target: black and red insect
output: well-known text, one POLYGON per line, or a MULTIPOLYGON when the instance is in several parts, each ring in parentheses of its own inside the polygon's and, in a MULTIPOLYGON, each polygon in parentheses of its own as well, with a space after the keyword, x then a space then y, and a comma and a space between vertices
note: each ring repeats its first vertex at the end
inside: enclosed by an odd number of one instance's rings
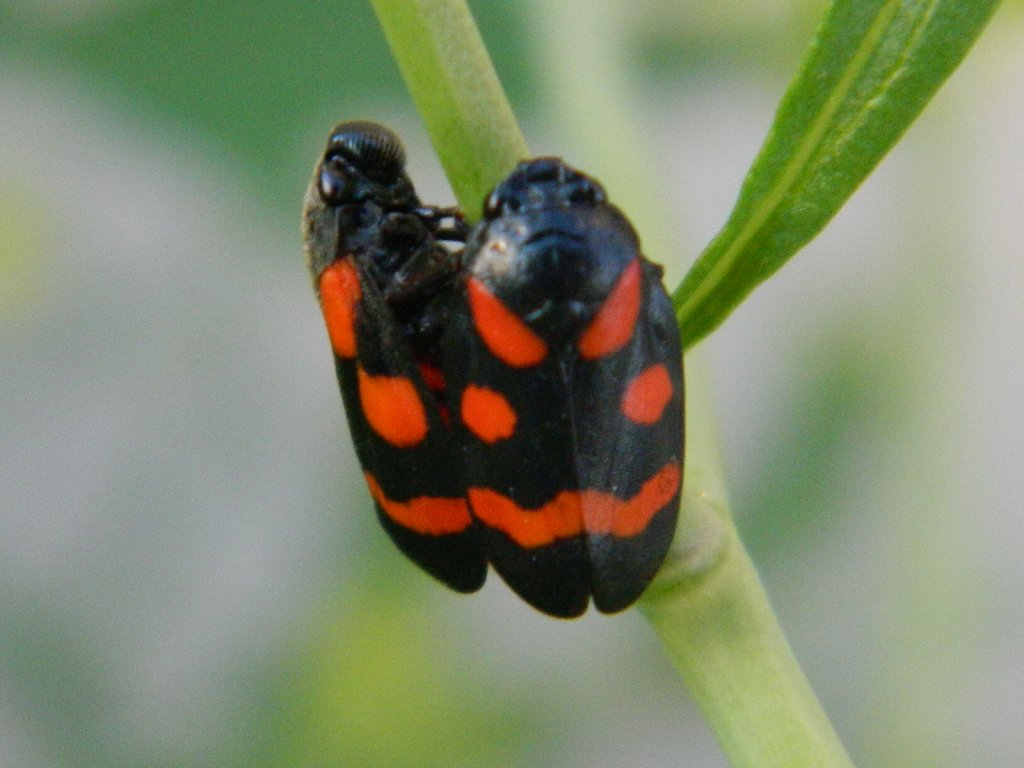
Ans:
POLYGON ((591 600, 603 613, 623 610, 640 597, 670 546, 679 507, 683 446, 683 382, 679 336, 660 270, 641 255, 636 234, 597 182, 552 157, 521 163, 487 198, 483 220, 468 234, 450 210, 421 206, 404 171, 401 147, 392 133, 370 123, 348 123, 334 130, 307 194, 304 221, 307 254, 327 324, 353 438, 380 520, 401 549, 429 572, 458 591, 474 591, 483 584, 488 561, 528 603, 554 616, 578 616, 591 600))
POLYGON ((353 441, 380 520, 399 548, 431 574, 460 592, 479 590, 486 576, 486 564, 465 498, 465 485, 449 420, 439 348, 441 327, 437 300, 447 295, 461 276, 459 257, 443 244, 441 237, 461 240, 459 221, 449 211, 421 206, 406 172, 401 144, 391 131, 372 123, 354 122, 336 126, 315 171, 304 201, 303 232, 307 257, 325 320, 353 441))

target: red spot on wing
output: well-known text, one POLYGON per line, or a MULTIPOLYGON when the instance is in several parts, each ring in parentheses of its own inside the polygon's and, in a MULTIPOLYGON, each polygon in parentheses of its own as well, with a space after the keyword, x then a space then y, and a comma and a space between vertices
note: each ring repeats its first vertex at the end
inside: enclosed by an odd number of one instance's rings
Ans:
POLYGON ((625 390, 621 404, 621 410, 629 420, 642 425, 651 425, 658 422, 673 393, 673 385, 666 367, 659 363, 647 368, 630 381, 625 390))
POLYGON ((639 313, 641 302, 641 266, 639 260, 634 259, 625 268, 604 303, 579 340, 578 345, 581 356, 585 359, 597 359, 613 353, 622 348, 632 337, 639 313))
POLYGON ((548 350, 545 342, 476 278, 470 278, 467 287, 469 305, 475 329, 491 353, 505 364, 515 368, 531 367, 541 362, 547 355, 548 350))
POLYGON ((462 498, 436 497, 418 497, 401 502, 388 498, 374 476, 367 471, 365 478, 373 500, 391 520, 404 527, 417 533, 427 535, 443 535, 460 533, 468 529, 471 524, 471 518, 466 500, 462 498))
POLYGON ((488 488, 470 488, 468 492, 470 506, 475 517, 489 527, 504 533, 518 545, 525 548, 544 546, 584 533, 591 535, 610 535, 621 538, 635 536, 644 530, 654 515, 673 500, 680 487, 681 474, 679 466, 671 461, 648 479, 633 497, 623 500, 608 492, 591 490, 563 491, 546 504, 536 509, 523 508, 506 496, 488 488))
POLYGON ((328 266, 321 274, 319 280, 319 292, 322 310, 332 348, 339 357, 352 358, 357 355, 357 343, 355 329, 355 320, 356 306, 361 299, 361 289, 357 270, 351 258, 347 257, 328 266))
POLYGON ((372 430, 381 438, 395 447, 404 448, 415 446, 426 437, 428 426, 424 405, 412 381, 405 377, 377 376, 366 373, 360 365, 357 369, 359 398, 363 413, 372 430))
POLYGON ((513 436, 518 418, 516 412, 506 398, 500 393, 487 387, 470 384, 463 391, 461 399, 461 420, 478 438, 486 443, 493 443, 513 436))

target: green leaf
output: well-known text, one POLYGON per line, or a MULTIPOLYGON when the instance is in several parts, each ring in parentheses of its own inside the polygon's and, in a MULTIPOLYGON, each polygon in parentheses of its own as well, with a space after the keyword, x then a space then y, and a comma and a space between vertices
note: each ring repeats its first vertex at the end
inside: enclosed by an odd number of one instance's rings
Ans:
POLYGON ((798 74, 781 103, 774 124, 741 189, 740 197, 726 224, 698 260, 673 297, 686 347, 690 347, 715 328, 754 288, 769 277, 826 224, 912 122, 971 47, 999 0, 836 0, 798 74))

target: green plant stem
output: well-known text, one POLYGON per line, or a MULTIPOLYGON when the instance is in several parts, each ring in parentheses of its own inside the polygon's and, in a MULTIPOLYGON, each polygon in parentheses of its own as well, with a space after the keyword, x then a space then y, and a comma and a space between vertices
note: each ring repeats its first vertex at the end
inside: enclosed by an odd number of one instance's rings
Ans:
POLYGON ((529 156, 529 151, 470 12, 463 0, 371 0, 373 6, 400 70, 442 163, 457 199, 471 220, 478 218, 485 196, 518 162, 529 156))
POLYGON ((787 768, 852 765, 790 651, 774 617, 752 564, 730 525, 723 531, 724 552, 713 573, 695 588, 662 589, 643 603, 642 610, 648 616, 734 767, 787 768))
POLYGON ((710 379, 700 350, 687 355, 687 468, 682 520, 668 561, 638 606, 655 629, 734 768, 850 768, 852 764, 787 644, 756 571, 733 526, 724 492, 710 400, 710 379))
MULTIPOLYGON (((708 377, 699 358, 687 357, 687 464, 682 520, 665 567, 639 605, 658 633, 735 766, 847 767, 851 764, 792 655, 773 614, 765 592, 729 518, 708 377)), ((525 153, 525 145, 463 0, 372 0, 380 21, 460 201, 475 210, 483 196, 525 153)), ((574 56, 596 56, 608 48, 599 33, 585 40, 590 24, 574 27, 574 56)), ((600 120, 627 126, 631 119, 624 109, 618 114, 601 114, 600 120)))

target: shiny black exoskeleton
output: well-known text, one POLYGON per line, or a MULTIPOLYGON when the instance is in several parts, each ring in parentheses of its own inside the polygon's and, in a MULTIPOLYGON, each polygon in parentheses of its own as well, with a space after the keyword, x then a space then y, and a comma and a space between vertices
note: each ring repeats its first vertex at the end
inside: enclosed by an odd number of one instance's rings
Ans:
POLYGON ((608 204, 605 191, 599 183, 556 158, 541 157, 521 164, 491 192, 484 206, 484 219, 474 230, 467 244, 467 272, 489 284, 499 285, 504 303, 532 326, 548 334, 571 333, 590 317, 611 289, 624 264, 635 257, 640 246, 631 226, 616 208, 608 204))

